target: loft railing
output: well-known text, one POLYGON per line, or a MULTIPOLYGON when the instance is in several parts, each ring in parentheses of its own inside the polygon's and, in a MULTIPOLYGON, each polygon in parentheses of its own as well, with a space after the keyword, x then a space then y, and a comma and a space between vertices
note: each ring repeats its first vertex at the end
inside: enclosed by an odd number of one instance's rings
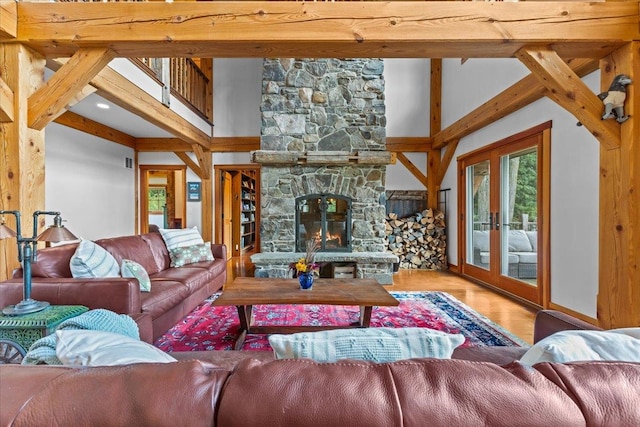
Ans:
POLYGON ((159 81, 166 88, 163 92, 163 103, 169 106, 169 98, 168 94, 170 89, 171 94, 181 99, 197 113, 207 120, 211 122, 212 118, 210 114, 211 109, 206 106, 213 104, 210 98, 209 83, 209 79, 200 68, 196 62, 190 58, 136 58, 131 60, 159 81))

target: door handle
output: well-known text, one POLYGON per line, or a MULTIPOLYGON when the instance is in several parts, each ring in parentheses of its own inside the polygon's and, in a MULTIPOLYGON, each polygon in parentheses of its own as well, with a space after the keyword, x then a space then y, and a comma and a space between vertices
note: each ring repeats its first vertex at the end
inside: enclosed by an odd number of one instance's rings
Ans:
POLYGON ((499 230, 500 225, 499 218, 499 212, 496 212, 495 215, 495 229, 498 230, 499 230))

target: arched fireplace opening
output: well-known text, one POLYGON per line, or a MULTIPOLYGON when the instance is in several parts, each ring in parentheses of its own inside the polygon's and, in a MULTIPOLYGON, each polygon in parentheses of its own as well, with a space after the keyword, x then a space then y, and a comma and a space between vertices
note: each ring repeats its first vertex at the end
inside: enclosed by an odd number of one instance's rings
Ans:
POLYGON ((351 252, 351 219, 352 201, 350 197, 333 194, 311 194, 295 198, 296 212, 296 250, 303 253, 306 249, 306 241, 315 239, 321 252, 351 252))

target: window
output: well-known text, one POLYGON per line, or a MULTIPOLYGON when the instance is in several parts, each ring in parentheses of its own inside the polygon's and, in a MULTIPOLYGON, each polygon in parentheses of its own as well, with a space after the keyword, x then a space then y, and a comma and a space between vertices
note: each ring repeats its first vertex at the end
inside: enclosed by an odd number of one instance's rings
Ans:
POLYGON ((148 209, 150 214, 163 214, 166 203, 166 187, 150 187, 148 191, 148 209))

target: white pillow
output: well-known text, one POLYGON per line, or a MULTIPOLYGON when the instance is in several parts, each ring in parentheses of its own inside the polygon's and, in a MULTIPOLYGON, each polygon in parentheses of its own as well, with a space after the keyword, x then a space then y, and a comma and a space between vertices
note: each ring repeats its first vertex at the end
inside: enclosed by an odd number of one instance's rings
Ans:
POLYGON ((121 267, 121 271, 122 277, 127 278, 136 278, 139 282, 141 292, 150 292, 151 288, 151 282, 148 274, 142 265, 134 261, 126 259, 123 259, 121 267))
POLYGON ((521 364, 530 365, 542 362, 562 363, 580 361, 617 361, 640 362, 640 328, 627 328, 618 330, 598 331, 592 331, 574 330, 557 332, 541 340, 530 348, 520 359, 521 364))
POLYGON ((422 358, 426 357, 446 359, 451 357, 452 351, 466 340, 462 334, 448 334, 440 331, 423 328, 365 328, 363 329, 342 329, 284 335, 276 334, 269 336, 269 342, 274 351, 276 359, 310 358, 318 362, 334 362, 341 359, 352 359, 374 361, 379 363, 412 358, 422 358))
POLYGON ((178 229, 159 229, 160 234, 165 242, 166 246, 169 251, 178 247, 187 247, 205 243, 196 226, 192 228, 178 229))
POLYGON ((133 339, 124 335, 108 332, 89 330, 57 330, 56 334, 57 338, 56 353, 57 357, 64 365, 87 366, 105 366, 122 365, 136 363, 167 363, 177 361, 172 356, 145 342, 133 339))
POLYGON ((70 261, 70 268, 73 278, 95 278, 120 277, 120 269, 118 263, 110 253, 100 246, 91 241, 86 240, 82 240, 79 244, 75 252, 70 261))

